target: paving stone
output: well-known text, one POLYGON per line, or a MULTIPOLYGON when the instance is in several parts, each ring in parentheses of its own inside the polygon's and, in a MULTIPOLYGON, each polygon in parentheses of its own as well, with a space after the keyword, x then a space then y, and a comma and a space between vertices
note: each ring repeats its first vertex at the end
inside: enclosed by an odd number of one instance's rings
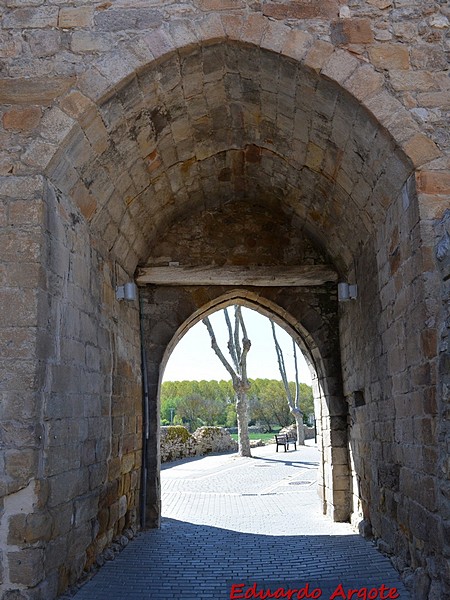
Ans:
POLYGON ((232 585, 245 584, 245 588, 234 587, 236 591, 249 588, 256 582, 259 588, 297 588, 309 583, 311 589, 320 588, 324 594, 333 592, 339 584, 354 588, 387 586, 397 588, 400 598, 409 599, 408 594, 388 559, 379 553, 371 543, 356 535, 348 524, 334 523, 321 514, 315 486, 317 479, 318 453, 314 447, 306 446, 294 451, 276 453, 273 445, 253 450, 255 458, 249 459, 230 454, 167 463, 161 473, 163 485, 163 519, 161 529, 142 533, 124 549, 114 561, 107 564, 75 596, 75 600, 118 600, 123 597, 145 598, 147 593, 159 600, 190 598, 229 598, 232 585))

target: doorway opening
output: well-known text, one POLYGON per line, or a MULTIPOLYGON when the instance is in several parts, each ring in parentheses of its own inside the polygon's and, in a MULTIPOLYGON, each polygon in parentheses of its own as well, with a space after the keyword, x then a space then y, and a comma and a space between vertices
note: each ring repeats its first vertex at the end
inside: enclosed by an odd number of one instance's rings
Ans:
MULTIPOLYGON (((153 512, 159 523, 161 512, 160 470, 161 458, 159 444, 161 433, 161 417, 167 421, 173 406, 166 406, 164 394, 161 393, 166 366, 178 342, 198 323, 208 316, 228 306, 237 304, 270 318, 282 327, 290 338, 294 338, 306 358, 306 362, 312 370, 311 385, 314 401, 314 410, 317 426, 317 442, 320 452, 318 489, 323 513, 327 514, 336 521, 347 521, 349 516, 348 495, 342 494, 342 472, 348 473, 347 465, 335 464, 336 448, 340 443, 338 455, 341 461, 347 451, 347 441, 344 436, 332 436, 331 432, 342 428, 342 423, 346 423, 345 405, 341 414, 337 414, 336 386, 340 370, 339 356, 334 364, 327 355, 322 359, 324 348, 320 347, 323 328, 328 325, 316 314, 314 319, 309 316, 308 324, 315 324, 309 330, 300 322, 299 315, 302 311, 302 294, 297 290, 295 294, 288 288, 280 290, 269 289, 264 291, 234 290, 215 289, 217 297, 193 311, 181 322, 177 320, 174 311, 174 299, 178 296, 179 305, 185 307, 192 303, 195 290, 182 286, 156 289, 143 288, 143 297, 147 292, 150 301, 143 304, 144 344, 153 351, 146 354, 152 358, 146 363, 152 392, 155 396, 155 403, 150 402, 149 429, 156 434, 149 437, 146 453, 148 459, 152 460, 158 477, 147 482, 147 493, 152 502, 147 502, 147 516, 153 512), (167 340, 164 346, 155 339, 155 330, 159 330, 152 317, 153 298, 157 291, 160 335, 164 330, 167 340), (274 302, 274 296, 282 298, 293 306, 290 301, 295 296, 298 314, 291 314, 283 307, 274 302), (169 300, 167 307, 167 318, 162 317, 164 292, 169 300), (340 489, 335 490, 334 481, 335 476, 339 477, 340 489), (157 347, 160 352, 160 359, 157 365, 155 361, 157 347), (329 398, 333 406, 330 411, 329 398), (334 494, 338 492, 335 502, 334 494)), ((217 359, 209 347, 209 362, 214 363, 217 359)), ((172 410, 173 420, 177 411, 172 410)), ((273 352, 273 339, 270 346, 273 352)))

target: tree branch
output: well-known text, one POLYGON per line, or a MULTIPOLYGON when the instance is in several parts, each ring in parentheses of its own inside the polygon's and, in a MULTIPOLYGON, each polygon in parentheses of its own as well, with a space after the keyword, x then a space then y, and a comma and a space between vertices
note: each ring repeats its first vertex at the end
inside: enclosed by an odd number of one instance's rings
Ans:
POLYGON ((213 328, 208 317, 205 317, 202 321, 206 326, 211 339, 211 346, 215 353, 231 376, 234 385, 238 385, 238 377, 232 366, 229 363, 226 358, 221 351, 217 343, 213 328))
POLYGON ((237 304, 235 308, 236 321, 241 324, 243 335, 242 344, 243 342, 243 348, 240 359, 240 371, 241 375, 244 385, 248 386, 247 367, 247 355, 251 347, 251 343, 247 336, 247 333, 244 321, 243 319, 241 307, 237 304))
POLYGON ((298 364, 297 357, 296 344, 294 338, 292 338, 293 346, 294 357, 295 373, 295 400, 294 404, 297 409, 302 413, 301 409, 300 408, 300 388, 299 381, 298 364))
POLYGON ((239 333, 240 325, 238 313, 239 308, 236 304, 234 308, 235 310, 235 318, 234 341, 234 345, 238 362, 237 370, 240 375, 242 374, 241 367, 242 355, 242 351, 240 346, 239 333))
POLYGON ((291 411, 293 411, 295 407, 291 392, 289 386, 287 378, 284 360, 283 354, 280 346, 277 339, 276 335, 274 322, 271 319, 271 324, 273 336, 277 357, 278 364, 280 373, 283 383, 287 397, 288 403, 291 411))
POLYGON ((228 335, 229 337, 227 345, 228 350, 233 362, 236 373, 239 373, 239 363, 234 343, 233 342, 233 335, 231 323, 228 313, 227 309, 225 307, 224 311, 224 315, 228 331, 228 335))

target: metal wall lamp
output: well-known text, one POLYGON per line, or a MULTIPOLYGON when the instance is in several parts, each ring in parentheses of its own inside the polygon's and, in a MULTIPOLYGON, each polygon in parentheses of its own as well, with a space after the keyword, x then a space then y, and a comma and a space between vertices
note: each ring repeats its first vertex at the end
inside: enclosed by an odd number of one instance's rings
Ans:
POLYGON ((128 282, 120 286, 116 286, 116 299, 120 301, 124 300, 125 301, 135 301, 137 298, 137 285, 133 282, 128 282))
POLYGON ((349 284, 345 282, 340 282, 342 283, 338 283, 338 301, 343 302, 355 299, 357 298, 357 284, 349 284))

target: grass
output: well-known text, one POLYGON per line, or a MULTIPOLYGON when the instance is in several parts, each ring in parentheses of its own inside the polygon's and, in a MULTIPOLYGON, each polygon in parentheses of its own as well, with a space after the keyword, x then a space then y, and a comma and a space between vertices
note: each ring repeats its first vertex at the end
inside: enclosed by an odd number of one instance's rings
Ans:
MULTIPOLYGON (((265 442, 274 442, 275 440, 274 438, 275 432, 271 433, 253 433, 253 432, 249 434, 250 441, 251 440, 253 440, 260 439, 265 442)), ((238 434, 231 434, 232 438, 237 441, 238 439, 238 434)))

